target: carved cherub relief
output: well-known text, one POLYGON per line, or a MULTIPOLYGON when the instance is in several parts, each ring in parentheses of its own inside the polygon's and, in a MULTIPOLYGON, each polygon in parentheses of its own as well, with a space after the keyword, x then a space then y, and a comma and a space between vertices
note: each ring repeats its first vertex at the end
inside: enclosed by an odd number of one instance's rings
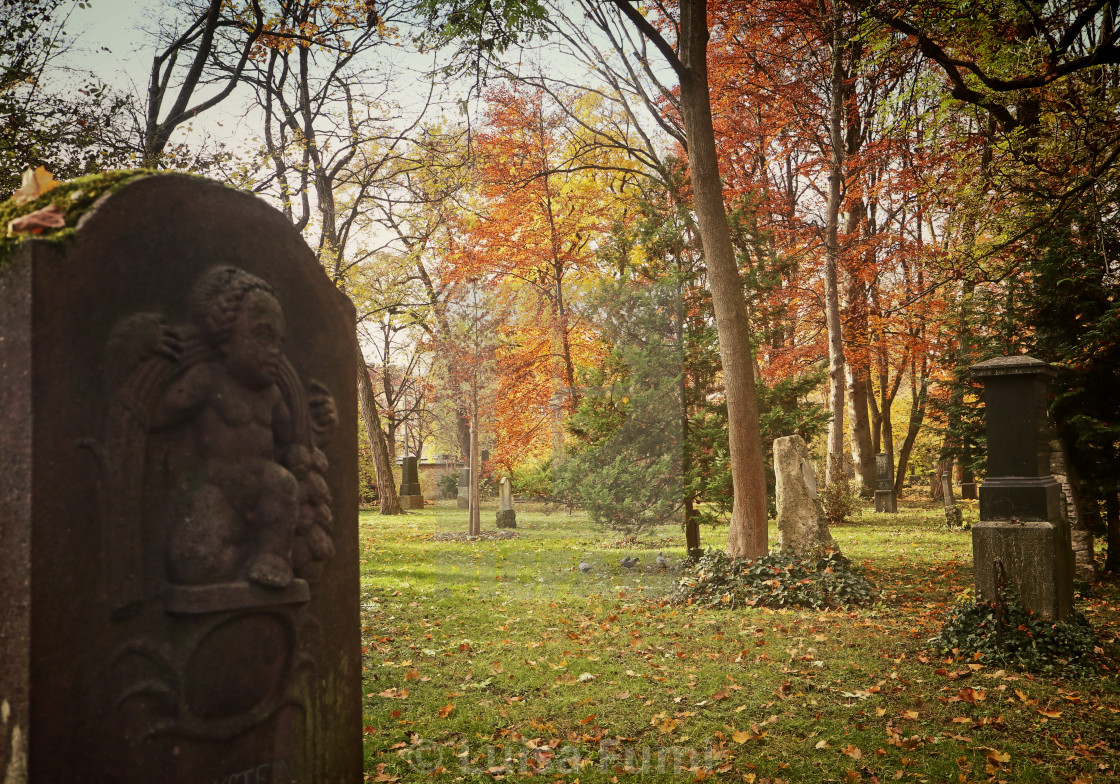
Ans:
POLYGON ((150 437, 161 437, 165 443, 161 468, 167 478, 162 516, 166 530, 166 573, 169 583, 186 586, 254 584, 271 589, 285 589, 298 577, 311 577, 333 555, 331 499, 326 480, 327 459, 322 450, 334 433, 338 421, 333 398, 324 385, 311 380, 306 390, 283 352, 287 326, 279 300, 267 282, 239 268, 213 267, 198 278, 188 298, 189 323, 172 325, 160 314, 142 313, 127 318, 115 329, 108 348, 110 382, 114 401, 106 444, 111 455, 109 519, 117 521, 132 557, 143 557, 134 538, 146 506, 135 489, 138 478, 129 474, 150 437))

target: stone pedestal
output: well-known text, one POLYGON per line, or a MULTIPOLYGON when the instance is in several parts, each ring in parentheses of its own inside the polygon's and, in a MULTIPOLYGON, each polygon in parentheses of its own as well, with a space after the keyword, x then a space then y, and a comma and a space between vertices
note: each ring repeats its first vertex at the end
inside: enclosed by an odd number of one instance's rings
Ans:
POLYGON ((460 468, 458 485, 457 508, 462 509, 469 509, 470 479, 470 471, 469 467, 460 468))
POLYGON ((889 454, 876 454, 877 482, 875 496, 875 511, 883 513, 897 513, 897 501, 894 489, 891 460, 889 454))
POLYGON ((1052 371, 1048 364, 1027 356, 995 358, 972 367, 973 376, 983 383, 988 449, 988 477, 979 490, 980 522, 973 529, 974 575, 977 598, 982 601, 995 601, 997 576, 1001 565, 1009 584, 1015 586, 1025 606, 1044 616, 1060 620, 1072 613, 1073 558, 1069 525, 1060 508, 1060 485, 1050 473, 1050 428, 1047 412, 1046 385, 1052 371))
POLYGON ((502 477, 499 483, 499 509, 496 515, 496 524, 498 528, 516 528, 516 513, 513 508, 511 480, 507 477, 502 477))
POLYGON ((97 203, 64 241, 27 240, 0 263, 0 672, 0 777, 6 782, 47 782, 193 784, 216 781, 362 782, 363 774, 354 308, 325 275, 296 229, 276 210, 248 194, 182 175, 137 178, 97 203))
POLYGON ((399 494, 400 504, 403 509, 424 509, 424 500, 421 492, 418 475, 418 458, 413 456, 406 456, 402 463, 402 481, 399 494))

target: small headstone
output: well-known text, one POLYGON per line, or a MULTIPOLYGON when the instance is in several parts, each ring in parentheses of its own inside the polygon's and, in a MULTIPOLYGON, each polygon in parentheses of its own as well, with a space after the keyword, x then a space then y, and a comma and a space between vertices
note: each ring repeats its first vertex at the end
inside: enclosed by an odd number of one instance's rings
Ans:
POLYGON ((885 513, 897 513, 897 501, 894 488, 891 459, 889 454, 881 453, 876 455, 877 481, 875 495, 875 511, 885 513))
POLYGON ((0 482, 0 770, 18 782, 89 782, 362 781, 362 709, 357 520, 358 496, 354 308, 328 279, 299 234, 282 214, 250 195, 193 178, 170 175, 137 179, 97 204, 64 242, 28 240, 0 262, 0 427, 5 458, 0 482))
POLYGON ((1073 567, 1070 527, 1060 507, 1060 485, 1050 471, 1050 426, 1047 409, 1047 380, 1054 373, 1048 364, 1025 355, 992 359, 971 367, 973 377, 983 382, 988 451, 988 477, 979 490, 980 522, 972 529, 976 596, 983 602, 999 601, 999 575, 1006 575, 1026 607, 1045 617, 1062 620, 1072 613, 1073 567))
POLYGON ((807 553, 823 545, 832 544, 832 539, 819 502, 815 472, 805 441, 797 434, 776 439, 773 444, 776 484, 777 524, 779 532, 779 545, 782 550, 800 554, 807 553))
POLYGON ((953 487, 951 467, 951 462, 941 476, 941 494, 946 525, 950 529, 956 529, 963 526, 963 514, 957 505, 953 487))
POLYGON ((424 501, 419 482, 418 473, 418 458, 414 456, 406 456, 402 463, 402 481, 399 496, 402 508, 409 509, 423 509, 424 501))
POLYGON ((499 483, 499 509, 497 513, 497 521, 496 523, 498 528, 516 528, 516 513, 513 508, 512 489, 511 480, 507 477, 502 477, 499 483))
POLYGON ((460 469, 459 474, 457 502, 457 508, 462 509, 469 509, 470 481, 470 467, 465 467, 460 469))

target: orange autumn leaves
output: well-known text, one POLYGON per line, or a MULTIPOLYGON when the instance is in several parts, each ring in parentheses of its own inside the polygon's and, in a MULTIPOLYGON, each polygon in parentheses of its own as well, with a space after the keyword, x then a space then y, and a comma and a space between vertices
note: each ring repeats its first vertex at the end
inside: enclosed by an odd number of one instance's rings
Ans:
POLYGON ((550 451, 562 437, 562 420, 579 403, 578 370, 599 361, 602 350, 580 307, 583 297, 599 276, 594 247, 609 228, 615 198, 610 187, 615 175, 595 169, 562 113, 548 104, 543 94, 518 87, 503 87, 490 92, 485 128, 476 139, 477 212, 462 224, 455 250, 445 258, 444 276, 449 280, 486 289, 492 319, 497 313, 493 421, 498 443, 498 459, 508 463, 550 451))

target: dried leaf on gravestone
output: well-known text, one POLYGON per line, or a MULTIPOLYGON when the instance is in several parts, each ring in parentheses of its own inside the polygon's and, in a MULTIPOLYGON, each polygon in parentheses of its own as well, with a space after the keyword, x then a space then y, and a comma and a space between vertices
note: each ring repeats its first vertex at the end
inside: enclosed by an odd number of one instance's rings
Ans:
POLYGON ((28 169, 23 172, 22 177, 21 187, 14 192, 11 198, 17 205, 23 205, 35 200, 40 196, 58 186, 59 182, 55 180, 52 174, 43 165, 33 169, 28 169))
POLYGON ((53 204, 21 217, 14 219, 7 224, 7 236, 13 236, 17 234, 41 234, 45 229, 54 228, 61 228, 65 226, 65 214, 61 207, 53 204))

